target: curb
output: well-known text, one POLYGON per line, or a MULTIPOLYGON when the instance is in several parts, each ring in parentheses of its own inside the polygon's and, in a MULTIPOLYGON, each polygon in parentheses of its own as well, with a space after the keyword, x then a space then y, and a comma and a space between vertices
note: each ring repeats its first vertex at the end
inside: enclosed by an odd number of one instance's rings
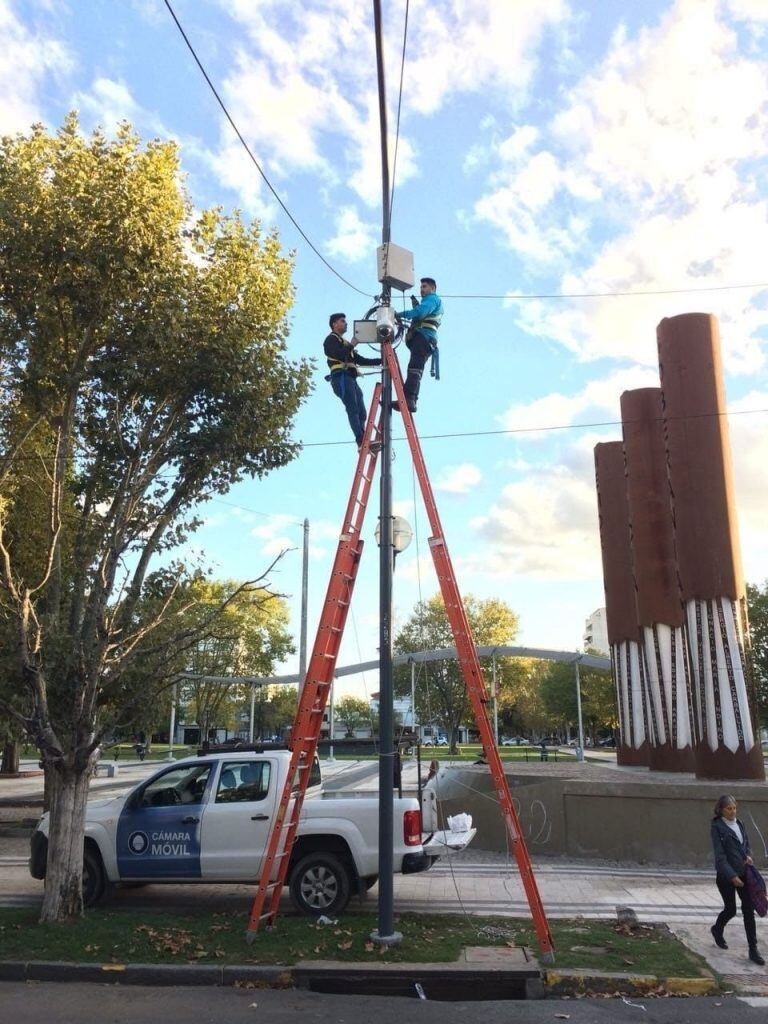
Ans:
POLYGON ((562 971, 548 969, 545 973, 545 994, 554 996, 577 995, 625 995, 646 996, 666 993, 687 996, 701 996, 719 994, 722 990, 716 979, 711 975, 692 977, 665 977, 610 972, 562 971))
POLYGON ((278 966, 230 965, 226 966, 193 964, 98 964, 45 961, 2 961, 0 965, 0 981, 96 982, 102 984, 144 985, 151 986, 229 986, 286 988, 294 985, 292 969, 278 966))

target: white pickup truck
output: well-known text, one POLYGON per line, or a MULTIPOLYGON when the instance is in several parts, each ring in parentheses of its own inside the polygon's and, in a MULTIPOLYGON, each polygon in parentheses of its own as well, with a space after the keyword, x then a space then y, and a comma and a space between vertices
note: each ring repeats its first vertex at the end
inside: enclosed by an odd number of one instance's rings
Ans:
MULTIPOLYGON (((85 905, 93 905, 101 898, 108 883, 256 882, 290 760, 290 750, 215 752, 185 759, 164 767, 126 794, 87 801, 83 884, 85 905)), ((294 905, 308 914, 338 913, 343 910, 353 892, 362 894, 378 880, 378 796, 323 794, 319 762, 315 760, 286 879, 294 905)), ((442 852, 466 848, 476 830, 458 833, 438 830, 436 791, 429 785, 422 793, 422 809, 415 798, 394 798, 394 871, 412 873, 427 870, 442 852)), ((46 873, 48 814, 43 815, 31 839, 30 871, 34 878, 43 879, 46 873)))

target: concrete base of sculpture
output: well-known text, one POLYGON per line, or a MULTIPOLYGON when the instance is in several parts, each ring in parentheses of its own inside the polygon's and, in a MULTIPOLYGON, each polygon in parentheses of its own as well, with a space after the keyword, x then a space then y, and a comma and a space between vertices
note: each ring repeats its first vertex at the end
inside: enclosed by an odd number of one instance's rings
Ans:
MULTIPOLYGON (((722 793, 735 796, 739 804, 739 816, 749 830, 752 846, 762 862, 768 854, 768 787, 756 781, 733 781, 703 782, 695 778, 589 764, 567 763, 542 766, 524 765, 509 772, 508 778, 528 847, 534 861, 543 856, 568 856, 660 865, 713 866, 709 832, 714 803, 722 793)), ((471 814, 478 831, 471 849, 507 851, 506 834, 488 770, 481 766, 443 767, 438 776, 438 794, 445 816, 465 811, 471 814)))

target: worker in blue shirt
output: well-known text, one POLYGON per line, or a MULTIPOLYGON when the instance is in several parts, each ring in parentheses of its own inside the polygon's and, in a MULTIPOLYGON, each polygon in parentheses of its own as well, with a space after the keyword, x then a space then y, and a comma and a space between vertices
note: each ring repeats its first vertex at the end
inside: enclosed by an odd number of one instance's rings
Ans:
POLYGON ((330 372, 325 379, 329 381, 334 392, 344 405, 358 448, 362 442, 365 428, 367 413, 361 389, 357 381, 360 366, 381 366, 381 358, 364 358, 355 351, 354 343, 346 340, 344 334, 347 328, 347 321, 344 313, 333 313, 329 318, 330 333, 324 341, 324 351, 330 372))
MULTIPOLYGON (((414 308, 397 314, 398 319, 411 321, 412 325, 406 337, 406 344, 411 353, 404 388, 407 405, 412 414, 416 410, 422 375, 427 359, 432 356, 432 375, 439 379, 439 369, 437 345, 437 331, 443 315, 442 301, 436 292, 436 281, 430 277, 420 278, 420 287, 421 301, 417 302, 415 296, 410 297, 414 308)), ((399 404, 396 400, 391 406, 399 412, 399 404)))

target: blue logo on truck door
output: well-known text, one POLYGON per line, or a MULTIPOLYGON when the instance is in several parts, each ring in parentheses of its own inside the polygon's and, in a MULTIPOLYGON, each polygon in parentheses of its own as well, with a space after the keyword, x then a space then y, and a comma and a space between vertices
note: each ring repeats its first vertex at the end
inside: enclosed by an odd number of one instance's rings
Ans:
POLYGON ((130 797, 121 813, 117 830, 117 859, 120 878, 199 878, 201 874, 200 859, 200 833, 202 816, 204 812, 204 797, 211 774, 211 764, 203 762, 168 768, 159 773, 130 797))

